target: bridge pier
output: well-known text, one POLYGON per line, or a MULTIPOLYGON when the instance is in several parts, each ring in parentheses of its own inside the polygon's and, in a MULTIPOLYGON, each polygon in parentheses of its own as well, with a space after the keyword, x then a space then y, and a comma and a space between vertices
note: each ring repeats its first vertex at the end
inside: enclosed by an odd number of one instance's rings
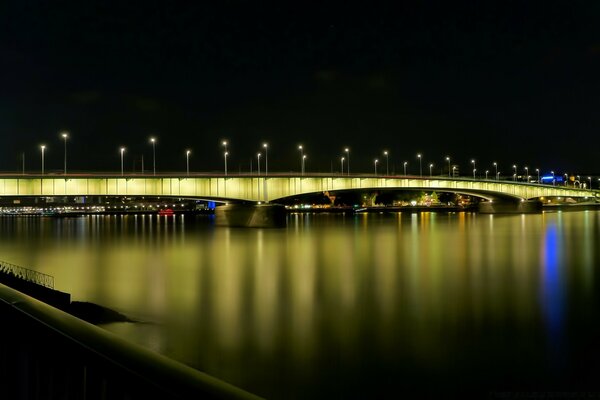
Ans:
POLYGON ((286 226, 286 211, 284 205, 268 204, 229 204, 215 207, 215 224, 219 226, 240 227, 265 228, 277 228, 286 226))
POLYGON ((485 214, 508 213, 534 213, 541 212, 542 208, 542 201, 535 199, 537 200, 514 201, 490 201, 480 202, 478 206, 478 211, 485 214))

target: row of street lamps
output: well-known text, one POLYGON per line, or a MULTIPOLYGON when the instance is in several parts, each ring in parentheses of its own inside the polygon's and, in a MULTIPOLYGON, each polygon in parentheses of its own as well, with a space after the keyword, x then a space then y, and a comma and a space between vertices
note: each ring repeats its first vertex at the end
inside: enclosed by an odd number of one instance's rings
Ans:
MULTIPOLYGON (((347 146, 344 150, 345 155, 340 158, 341 174, 344 174, 344 162, 346 162, 346 172, 350 176, 350 150, 347 146)), ((69 137, 69 133, 65 131, 60 133, 60 135, 64 141, 64 174, 67 175, 67 141, 69 137)), ((300 152, 300 165, 301 175, 304 176, 305 172, 305 164, 307 156, 304 152, 304 145, 297 145, 300 152)), ((153 158, 153 175, 156 175, 156 138, 152 136, 149 140, 152 146, 153 158)), ((228 149, 228 143, 225 139, 222 143, 224 150, 224 173, 226 177, 228 173, 227 162, 229 154, 228 149)), ((42 144, 40 147, 41 151, 41 173, 45 175, 45 155, 46 145, 42 144)), ((444 158, 448 165, 448 177, 453 176, 457 166, 451 166, 451 158, 447 156, 444 158)), ((263 143, 265 159, 265 176, 268 176, 268 143, 263 143)), ((125 147, 120 147, 121 175, 124 176, 124 153, 127 151, 125 147)), ((189 176, 190 171, 189 166, 189 158, 191 154, 191 150, 185 149, 186 163, 186 174, 189 176)), ((383 152, 386 162, 386 175, 389 175, 389 152, 385 149, 383 152)), ((419 174, 422 178, 423 173, 422 168, 422 153, 415 155, 419 162, 419 174)), ((477 166, 475 158, 470 161, 473 166, 473 179, 476 179, 477 166)), ((518 176, 518 169, 516 163, 512 167, 514 171, 513 176, 513 181, 516 181, 518 176)), ((258 172, 259 176, 261 172, 260 163, 262 152, 257 152, 258 172)), ((492 162, 495 169, 495 179, 499 180, 498 162, 492 162)), ((374 175, 379 174, 377 169, 379 162, 379 158, 374 158, 374 175)), ((530 180, 529 169, 527 165, 524 168, 526 180, 530 180)), ((404 175, 407 175, 407 169, 408 161, 403 161, 404 175)), ((434 164, 430 162, 429 167, 429 175, 432 176, 434 164)), ((537 182, 540 183, 540 170, 536 167, 537 178, 537 182)), ((488 179, 489 170, 485 170, 485 179, 488 179)), ((551 171, 553 183, 554 185, 555 172, 551 171)), ((591 188, 591 177, 587 177, 591 188)), ((577 180, 580 181, 579 175, 577 180)))

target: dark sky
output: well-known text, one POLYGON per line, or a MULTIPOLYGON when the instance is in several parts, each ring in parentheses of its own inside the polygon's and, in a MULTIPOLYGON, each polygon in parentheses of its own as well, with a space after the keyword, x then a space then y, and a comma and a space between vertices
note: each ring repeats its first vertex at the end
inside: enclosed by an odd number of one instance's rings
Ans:
POLYGON ((374 159, 388 149, 390 169, 401 173, 403 161, 409 161, 409 172, 418 173, 417 153, 422 152, 424 171, 432 161, 439 170, 448 154, 466 176, 474 157, 481 172, 497 160, 503 172, 512 174, 512 165, 583 174, 600 173, 598 135, 600 128, 600 2, 596 1, 475 1, 462 3, 449 1, 331 2, 303 1, 272 3, 256 1, 161 1, 126 2, 6 0, 0 4, 0 171, 19 171, 24 152, 27 170, 40 171, 40 144, 46 144, 46 170, 62 170, 64 144, 58 132, 69 130, 68 161, 69 170, 120 170, 119 146, 126 146, 125 170, 134 168, 134 158, 144 155, 146 168, 151 165, 152 148, 148 137, 155 135, 157 171, 185 171, 185 148, 193 149, 190 161, 192 171, 221 171, 223 166, 222 139, 230 141, 229 169, 247 171, 263 141, 270 142, 269 169, 280 171, 299 170, 299 143, 305 147, 307 171, 339 170, 343 147, 351 147, 351 170, 372 172, 374 159))

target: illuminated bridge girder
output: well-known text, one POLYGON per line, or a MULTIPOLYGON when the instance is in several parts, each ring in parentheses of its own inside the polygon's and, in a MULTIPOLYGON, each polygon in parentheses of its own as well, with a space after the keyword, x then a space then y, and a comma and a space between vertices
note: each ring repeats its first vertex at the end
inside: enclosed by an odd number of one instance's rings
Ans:
POLYGON ((431 178, 409 177, 335 176, 318 175, 304 176, 284 175, 264 177, 248 176, 232 176, 225 178, 221 176, 128 176, 101 176, 87 175, 62 177, 20 176, 0 177, 0 196, 90 196, 95 195, 118 196, 154 196, 210 198, 224 198, 234 200, 261 201, 270 201, 297 195, 329 191, 359 189, 420 189, 426 191, 445 191, 475 195, 490 200, 511 198, 516 199, 528 199, 559 196, 577 198, 598 196, 598 191, 594 190, 506 181, 462 179, 435 177, 431 178))

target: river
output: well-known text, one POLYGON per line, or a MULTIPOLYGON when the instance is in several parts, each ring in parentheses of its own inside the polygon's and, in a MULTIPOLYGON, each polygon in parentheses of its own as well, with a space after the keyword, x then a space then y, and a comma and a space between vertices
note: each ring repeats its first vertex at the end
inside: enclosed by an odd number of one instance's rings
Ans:
POLYGON ((600 211, 552 212, 524 215, 485 215, 469 212, 360 214, 289 214, 287 229, 253 229, 216 227, 211 216, 160 216, 150 215, 90 216, 67 218, 25 217, 0 217, 0 259, 54 276, 56 289, 71 293, 72 300, 94 302, 145 322, 104 324, 102 328, 268 399, 343 398, 459 398, 472 395, 482 398, 505 398, 521 394, 548 393, 599 394, 600 339, 600 211))

